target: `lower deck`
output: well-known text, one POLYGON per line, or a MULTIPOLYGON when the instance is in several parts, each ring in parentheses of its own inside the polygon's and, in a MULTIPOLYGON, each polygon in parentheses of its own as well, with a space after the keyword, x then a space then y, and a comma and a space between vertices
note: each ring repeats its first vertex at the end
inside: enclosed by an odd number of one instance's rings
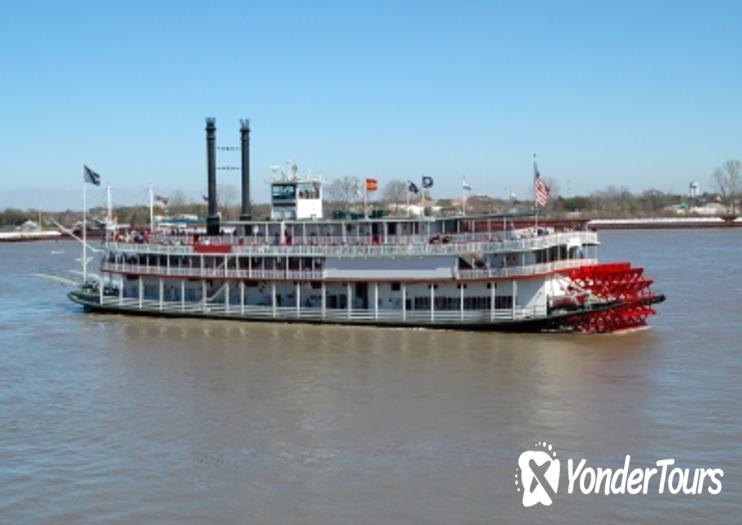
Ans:
POLYGON ((97 288, 95 296, 87 301, 110 308, 183 315, 199 315, 239 317, 257 319, 376 323, 419 325, 510 322, 546 318, 549 295, 559 277, 483 282, 459 282, 431 283, 409 282, 248 281, 169 279, 147 276, 131 276, 108 274, 104 280, 106 286, 97 288))
POLYGON ((226 308, 220 305, 210 305, 205 309, 192 305, 180 305, 144 300, 142 304, 129 300, 120 301, 105 297, 102 302, 96 292, 73 292, 68 295, 75 302, 94 312, 165 317, 234 320, 265 322, 332 324, 367 326, 473 330, 488 331, 513 331, 530 332, 562 330, 570 328, 564 321, 568 315, 546 316, 523 310, 516 313, 515 317, 504 313, 481 311, 465 311, 463 316, 449 314, 427 316, 412 312, 406 314, 390 311, 376 312, 353 309, 349 311, 334 309, 323 311, 309 308, 298 311, 292 308, 279 307, 275 309, 262 307, 226 308))
POLYGON ((653 293, 650 286, 652 281, 643 277, 642 268, 632 268, 628 262, 582 266, 565 274, 558 272, 536 276, 507 279, 424 281, 395 281, 275 280, 267 281, 138 275, 104 272, 100 285, 88 285, 70 294, 70 298, 91 310, 151 315, 296 322, 353 324, 464 329, 536 331, 551 330, 574 330, 586 333, 619 331, 645 326, 647 317, 656 313, 652 305, 663 300, 664 295, 653 293))

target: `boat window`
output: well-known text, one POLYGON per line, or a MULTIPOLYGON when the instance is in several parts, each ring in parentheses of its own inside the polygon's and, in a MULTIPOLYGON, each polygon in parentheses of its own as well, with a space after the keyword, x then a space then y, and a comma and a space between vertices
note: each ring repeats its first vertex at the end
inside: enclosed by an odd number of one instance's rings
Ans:
POLYGON ((272 184, 272 198, 274 201, 281 200, 291 200, 295 199, 296 191, 296 186, 293 184, 272 184))
POLYGON ((320 195, 319 194, 320 187, 319 183, 315 182, 308 182, 304 183, 300 183, 298 186, 298 194, 300 198, 305 199, 319 199, 320 195))

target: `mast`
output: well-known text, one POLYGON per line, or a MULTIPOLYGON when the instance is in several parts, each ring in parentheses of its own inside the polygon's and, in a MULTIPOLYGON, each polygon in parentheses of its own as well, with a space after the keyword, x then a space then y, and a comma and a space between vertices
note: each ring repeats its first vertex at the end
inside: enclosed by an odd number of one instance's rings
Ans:
POLYGON ((83 177, 82 187, 83 191, 83 206, 82 249, 83 282, 83 286, 87 281, 87 237, 86 233, 87 227, 87 214, 86 181, 83 177))
POLYGON ((149 195, 149 207, 150 229, 150 233, 154 236, 154 198, 153 187, 151 182, 148 189, 149 195))
POLYGON ((466 177, 462 176, 462 210, 464 217, 467 212, 467 192, 471 191, 471 186, 467 180, 466 177))
POLYGON ((535 226, 534 224, 535 229, 538 229, 538 222, 539 206, 537 201, 536 192, 536 184, 539 174, 536 159, 536 154, 533 154, 534 183, 533 186, 533 194, 535 213, 535 226))
POLYGON ((107 217, 106 218, 106 240, 110 239, 109 238, 109 234, 112 222, 112 204, 111 187, 109 183, 106 188, 107 217))
POLYGON ((368 219, 367 203, 368 189, 368 184, 367 180, 364 180, 363 204, 364 218, 364 219, 368 219))

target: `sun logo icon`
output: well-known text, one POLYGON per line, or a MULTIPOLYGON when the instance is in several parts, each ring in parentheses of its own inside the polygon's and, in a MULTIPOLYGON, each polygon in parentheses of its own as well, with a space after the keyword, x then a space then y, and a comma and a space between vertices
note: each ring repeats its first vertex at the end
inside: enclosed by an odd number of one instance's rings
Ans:
POLYGON ((531 507, 539 503, 545 506, 551 505, 558 490, 560 467, 560 462, 552 445, 543 441, 534 443, 534 449, 525 451, 519 456, 514 482, 517 492, 522 494, 522 503, 524 507, 531 507))

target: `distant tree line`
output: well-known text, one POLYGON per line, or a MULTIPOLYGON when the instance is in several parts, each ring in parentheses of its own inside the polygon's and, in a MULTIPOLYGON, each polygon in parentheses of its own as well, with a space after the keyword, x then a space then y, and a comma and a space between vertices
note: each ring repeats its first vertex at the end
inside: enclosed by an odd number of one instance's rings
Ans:
MULTIPOLYGON (((724 214, 736 215, 740 209, 742 194, 742 162, 730 159, 721 165, 711 174, 715 191, 694 197, 651 189, 636 194, 621 186, 611 186, 591 194, 566 197, 560 195, 558 182, 550 179, 551 197, 545 213, 557 217, 578 215, 585 218, 608 218, 674 215, 680 210, 692 214, 693 207, 711 203, 719 204, 724 214)), ((336 179, 325 185, 324 194, 326 217, 338 209, 360 209, 363 200, 362 179, 350 176, 336 179)), ((530 209, 533 204, 532 200, 503 199, 476 194, 466 200, 467 213, 487 213, 530 209)), ((388 208, 407 203, 409 186, 402 179, 384 182, 378 192, 368 193, 369 207, 388 208)), ((158 215, 190 215, 206 217, 206 202, 189 200, 182 191, 174 191, 169 197, 166 209, 155 209, 158 215)), ((219 211, 225 220, 238 220, 240 213, 238 190, 232 186, 220 186, 217 191, 219 211)), ((149 207, 145 205, 114 206, 113 214, 119 222, 137 226, 146 226, 149 221, 149 207)), ((39 209, 6 208, 0 212, 0 229, 12 229, 29 220, 37 221, 39 209)), ((70 228, 83 217, 80 211, 67 210, 62 212, 43 212, 42 226, 51 227, 57 222, 70 228)), ((462 205, 459 199, 438 198, 434 204, 451 213, 460 212, 462 205)), ((252 217, 260 220, 270 218, 270 204, 252 203, 252 217)), ((90 224, 102 223, 107 211, 100 207, 89 210, 90 224)), ((410 200, 415 203, 420 200, 417 194, 410 200)))

